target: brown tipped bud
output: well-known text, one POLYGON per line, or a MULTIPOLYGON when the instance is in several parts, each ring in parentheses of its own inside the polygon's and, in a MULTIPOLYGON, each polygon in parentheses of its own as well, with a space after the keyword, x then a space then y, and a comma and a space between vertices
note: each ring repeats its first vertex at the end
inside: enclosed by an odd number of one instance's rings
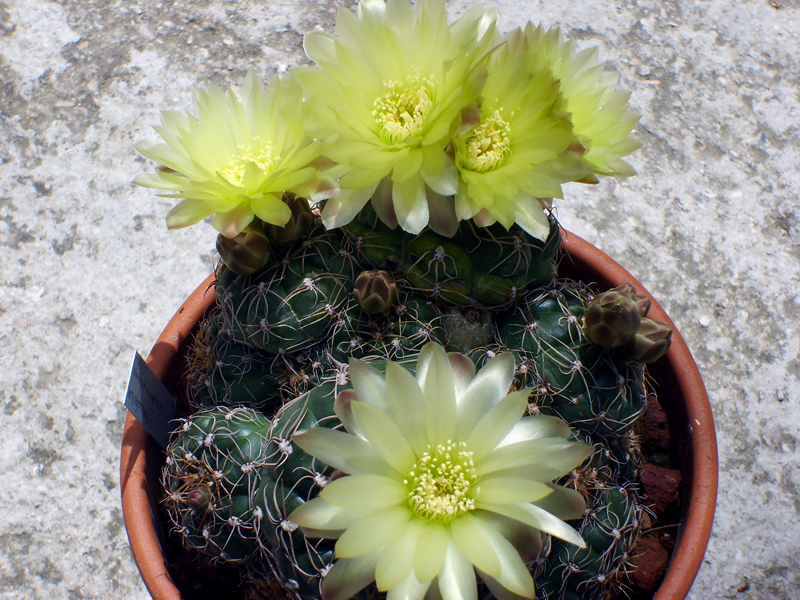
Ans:
POLYGON ((627 345, 619 350, 620 357, 627 360, 648 363, 653 363, 667 352, 671 343, 672 329, 667 325, 648 318, 643 318, 633 340, 627 345))
POLYGON ((265 267, 269 262, 271 255, 269 240, 263 230, 256 223, 251 223, 240 233, 233 238, 229 238, 220 233, 217 238, 216 248, 222 260, 228 268, 240 275, 249 275, 258 271, 265 267))
POLYGON ((283 199, 291 210, 291 216, 288 222, 282 227, 270 224, 265 224, 264 229, 270 240, 281 246, 292 244, 306 236, 313 226, 314 222, 314 215, 309 206, 308 201, 304 198, 299 198, 287 193, 283 199))
POLYGON ((636 301, 627 294, 627 290, 617 288, 606 292, 599 294, 589 303, 584 316, 584 328, 586 337, 592 342, 608 350, 624 346, 632 341, 641 321, 641 315, 636 301))
POLYGON ((639 312, 643 318, 647 315, 651 306, 651 300, 645 296, 637 295, 636 298, 636 302, 639 308, 639 312))
POLYGON ((651 300, 645 296, 639 295, 633 285, 629 283, 625 283, 608 291, 613 291, 618 292, 626 296, 635 301, 638 307, 641 317, 646 317, 651 305, 651 300))
POLYGON ((206 488, 197 488, 187 493, 186 500, 187 506, 194 510, 203 511, 207 510, 211 502, 211 492, 206 488))
POLYGON ((371 270, 360 273, 354 284, 354 297, 359 306, 369 314, 374 314, 386 311, 393 306, 397 298, 397 288, 394 279, 388 272, 381 270, 371 270))

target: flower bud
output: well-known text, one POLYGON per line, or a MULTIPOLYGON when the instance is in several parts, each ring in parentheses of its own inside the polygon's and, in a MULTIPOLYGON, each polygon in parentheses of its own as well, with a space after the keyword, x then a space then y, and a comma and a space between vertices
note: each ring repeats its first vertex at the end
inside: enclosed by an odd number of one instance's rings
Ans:
POLYGON ((369 314, 374 314, 386 311, 393 306, 397 298, 397 288, 393 277, 388 272, 381 270, 371 270, 360 273, 356 279, 354 286, 354 297, 359 306, 369 314))
POLYGON ((211 501, 211 492, 206 488, 196 488, 188 493, 186 497, 186 502, 189 507, 194 510, 204 511, 208 509, 211 501))
POLYGON ((635 298, 635 292, 630 284, 626 284, 595 296, 589 304, 584 315, 584 325, 586 337, 592 342, 608 350, 624 346, 632 341, 642 319, 641 310, 635 298))
POLYGON ((284 200, 290 209, 292 214, 288 222, 282 227, 270 224, 265 224, 264 229, 269 239, 281 246, 289 245, 297 241, 306 236, 313 226, 314 222, 314 216, 306 199, 297 197, 293 194, 284 194, 284 200))
POLYGON ((255 223, 251 223, 240 233, 231 239, 220 233, 217 238, 216 249, 225 265, 234 272, 241 275, 249 275, 258 271, 265 267, 269 262, 271 255, 269 240, 263 230, 255 223))
POLYGON ((643 318, 633 340, 627 345, 619 350, 620 357, 627 360, 648 363, 653 363, 667 352, 671 343, 672 329, 667 325, 648 318, 643 318))

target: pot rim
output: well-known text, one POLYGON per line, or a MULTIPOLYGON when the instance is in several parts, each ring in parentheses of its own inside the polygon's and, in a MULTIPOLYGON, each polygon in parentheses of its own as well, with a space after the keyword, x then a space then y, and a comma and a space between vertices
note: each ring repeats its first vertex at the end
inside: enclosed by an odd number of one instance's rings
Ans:
MULTIPOLYGON (((681 525, 666 575, 653 600, 678 600, 686 597, 700 568, 711 533, 717 496, 718 474, 717 442, 710 403, 698 368, 682 336, 657 300, 626 270, 609 256, 573 233, 563 230, 561 267, 581 272, 584 281, 610 287, 631 282, 640 293, 653 300, 648 316, 668 324, 673 329, 672 346, 657 364, 659 369, 672 383, 672 389, 681 393, 685 404, 679 407, 664 406, 667 412, 686 411, 679 416, 688 426, 678 432, 679 447, 684 451, 681 468, 684 478, 681 525)), ((155 526, 155 506, 148 491, 158 485, 158 479, 148 467, 148 457, 160 457, 162 451, 137 419, 128 412, 123 433, 120 468, 121 491, 124 519, 133 555, 148 591, 154 600, 184 600, 169 573, 155 526)), ((214 301, 214 272, 184 302, 164 329, 146 360, 158 378, 165 382, 175 358, 182 355, 193 327, 214 301)))

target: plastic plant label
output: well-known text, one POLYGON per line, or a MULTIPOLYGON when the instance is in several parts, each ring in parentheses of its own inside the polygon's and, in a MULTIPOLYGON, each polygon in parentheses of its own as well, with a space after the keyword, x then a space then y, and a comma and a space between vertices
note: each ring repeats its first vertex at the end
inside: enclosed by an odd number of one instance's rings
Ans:
POLYGON ((166 448, 170 440, 170 434, 174 427, 174 423, 178 418, 177 407, 174 397, 153 372, 140 354, 136 352, 133 361, 130 378, 127 389, 124 404, 133 415, 141 422, 145 429, 162 447, 166 448))

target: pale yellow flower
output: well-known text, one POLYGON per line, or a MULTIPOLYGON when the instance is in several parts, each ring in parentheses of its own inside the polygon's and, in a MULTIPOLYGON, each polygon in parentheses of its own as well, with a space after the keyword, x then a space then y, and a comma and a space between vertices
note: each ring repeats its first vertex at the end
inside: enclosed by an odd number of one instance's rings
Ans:
POLYGON ((459 173, 459 187, 456 199, 456 214, 460 220, 475 218, 478 225, 489 225, 497 220, 508 229, 516 222, 532 236, 542 240, 548 237, 550 226, 540 198, 561 197, 561 184, 586 176, 592 170, 572 148, 576 141, 571 122, 560 106, 562 101, 560 84, 550 68, 549 62, 541 56, 529 33, 517 30, 503 38, 504 44, 493 53, 487 66, 488 74, 481 101, 480 120, 474 128, 456 137, 453 143, 456 167, 459 173))
POLYGON ((632 166, 622 159, 641 147, 641 143, 630 135, 641 115, 627 109, 630 92, 617 89, 619 75, 615 72, 605 71, 603 65, 599 63, 599 51, 596 46, 579 51, 573 38, 568 41, 557 26, 546 30, 540 25, 534 28, 530 23, 523 34, 542 61, 549 61, 554 77, 560 81, 560 91, 563 98, 563 110, 569 113, 574 133, 585 149, 584 159, 592 166, 594 173, 607 176, 628 177, 637 174, 632 166))
POLYGON ((371 198, 381 219, 416 234, 429 223, 428 195, 454 196, 457 188, 456 170, 445 151, 461 121, 462 111, 477 99, 486 73, 482 66, 495 23, 479 5, 451 24, 447 22, 444 0, 418 0, 414 6, 407 0, 361 0, 357 15, 341 7, 336 22, 337 37, 318 31, 305 35, 304 48, 317 67, 294 71, 309 95, 308 105, 316 118, 315 136, 331 138, 324 151, 327 157, 351 169, 340 181, 342 194, 326 203, 321 217, 328 228, 346 225, 371 198))
POLYGON ((525 562, 534 559, 541 543, 540 530, 585 548, 580 535, 561 519, 581 518, 586 506, 580 493, 549 483, 578 465, 591 453, 587 445, 567 440, 571 430, 560 418, 526 415, 529 390, 508 393, 514 374, 514 360, 510 352, 494 358, 477 373, 471 361, 461 354, 446 354, 442 347, 432 342, 423 349, 416 365, 416 377, 400 365, 388 362, 385 375, 367 364, 353 359, 349 367, 353 389, 339 394, 334 409, 348 432, 317 427, 296 434, 293 439, 303 450, 349 475, 332 481, 316 497, 291 513, 288 519, 301 526, 308 537, 335 538, 336 561, 321 583, 324 600, 345 600, 373 581, 389 600, 410 600, 439 595, 445 600, 477 600, 476 570, 493 593, 532 598, 535 586, 525 562))
POLYGON ((254 72, 249 72, 240 90, 230 87, 226 93, 213 86, 195 90, 194 101, 197 116, 175 111, 162 111, 162 126, 155 128, 166 143, 141 142, 135 146, 141 154, 162 164, 165 168, 136 178, 135 184, 170 191, 164 197, 184 199, 167 215, 168 228, 187 227, 213 215, 212 226, 229 238, 235 237, 257 217, 267 223, 282 226, 290 219, 291 211, 282 198, 284 191, 317 201, 333 196, 337 191, 335 180, 313 166, 321 145, 307 138, 295 107, 302 103, 302 91, 292 78, 274 78, 266 88, 254 72), (285 117, 292 110, 293 116, 285 117))

